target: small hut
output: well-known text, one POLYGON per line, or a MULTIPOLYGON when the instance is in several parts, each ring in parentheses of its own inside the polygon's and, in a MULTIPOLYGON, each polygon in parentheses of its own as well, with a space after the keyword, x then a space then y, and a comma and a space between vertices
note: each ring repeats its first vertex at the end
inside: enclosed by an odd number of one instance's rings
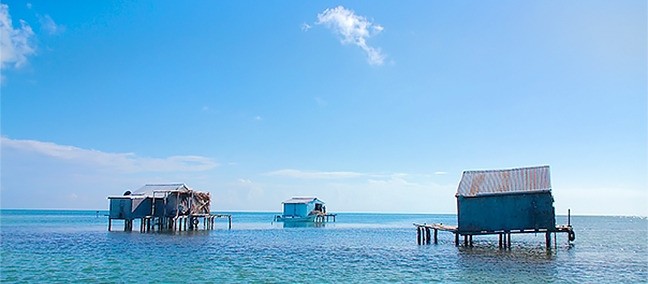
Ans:
POLYGON ((196 229, 199 223, 199 218, 203 218, 206 229, 213 225, 214 218, 223 217, 229 217, 231 225, 231 215, 210 215, 211 193, 196 191, 183 184, 147 184, 134 192, 128 191, 121 196, 109 196, 110 203, 109 220, 109 231, 113 220, 124 220, 125 224, 124 230, 132 231, 133 220, 140 219, 140 231, 151 231, 157 225, 159 230, 167 229, 182 230, 182 228, 196 229))
POLYGON ((554 201, 551 191, 550 172, 549 166, 538 166, 511 169, 495 170, 464 171, 456 193, 458 226, 453 226, 438 224, 414 224, 417 228, 417 239, 419 243, 429 243, 431 239, 430 230, 434 230, 433 241, 437 243, 437 231, 448 231, 455 234, 455 245, 459 245, 459 236, 464 235, 464 245, 472 245, 473 235, 480 235, 499 234, 499 247, 511 247, 511 234, 538 233, 545 233, 547 248, 550 248, 551 234, 561 232, 568 233, 570 242, 576 238, 571 225, 568 211, 568 225, 556 226, 555 216, 554 201))
POLYGON ((464 171, 456 193, 458 213, 458 231, 468 233, 476 233, 484 231, 507 231, 532 229, 537 230, 554 230, 556 226, 551 187, 549 166, 532 167, 498 170, 464 171))
POLYGON ((325 204, 324 202, 315 197, 294 197, 283 202, 283 215, 274 217, 276 221, 310 221, 321 222, 327 220, 329 216, 335 218, 335 214, 327 214, 325 204))

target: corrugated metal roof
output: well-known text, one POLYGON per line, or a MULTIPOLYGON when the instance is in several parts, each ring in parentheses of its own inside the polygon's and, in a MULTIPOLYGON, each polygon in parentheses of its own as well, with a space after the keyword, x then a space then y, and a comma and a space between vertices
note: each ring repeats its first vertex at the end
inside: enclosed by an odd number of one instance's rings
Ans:
POLYGON ((536 167, 531 167, 497 170, 464 171, 457 192, 457 196, 476 196, 486 194, 493 194, 517 192, 544 191, 550 191, 551 187, 549 166, 540 166, 536 167))
MULTIPOLYGON (((316 197, 294 197, 290 199, 283 202, 285 204, 304 204, 309 203, 315 200, 318 200, 316 197)), ((320 200, 319 201, 322 203, 325 203, 320 200)))
POLYGON ((143 186, 134 192, 133 191, 132 195, 136 195, 153 196, 153 192, 166 192, 183 191, 187 191, 191 189, 183 183, 177 184, 147 184, 143 186))

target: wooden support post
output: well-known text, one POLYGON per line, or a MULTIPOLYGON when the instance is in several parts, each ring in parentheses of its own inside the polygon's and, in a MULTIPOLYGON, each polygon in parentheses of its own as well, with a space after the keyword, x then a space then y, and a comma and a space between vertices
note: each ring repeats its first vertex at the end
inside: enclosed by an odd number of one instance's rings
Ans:
POLYGON ((431 232, 430 228, 426 228, 426 243, 429 244, 430 244, 431 240, 431 232))
POLYGON ((230 214, 228 217, 229 221, 229 225, 228 229, 231 229, 232 225, 232 217, 230 214))
POLYGON ((459 246, 459 234, 455 232, 455 246, 459 246))
POLYGON ((469 235, 469 246, 472 247, 473 245, 473 235, 469 235))
POLYGON ((434 244, 437 244, 438 242, 437 236, 438 230, 436 229, 434 229, 434 244))
POLYGON ((509 233, 511 232, 507 233, 508 237, 507 243, 509 250, 511 247, 511 233, 509 233))
POLYGON ((467 247, 468 245, 468 235, 464 235, 464 247, 467 247))
POLYGON ((551 232, 547 232, 545 233, 546 241, 546 247, 549 251, 551 248, 551 232))
POLYGON ((502 234, 500 233, 498 234, 499 242, 499 247, 501 250, 502 246, 502 234))
POLYGON ((417 240, 417 244, 420 245, 421 245, 421 227, 417 227, 417 234, 416 236, 417 240))
POLYGON ((108 231, 111 231, 112 219, 113 218, 109 218, 108 227, 108 231))

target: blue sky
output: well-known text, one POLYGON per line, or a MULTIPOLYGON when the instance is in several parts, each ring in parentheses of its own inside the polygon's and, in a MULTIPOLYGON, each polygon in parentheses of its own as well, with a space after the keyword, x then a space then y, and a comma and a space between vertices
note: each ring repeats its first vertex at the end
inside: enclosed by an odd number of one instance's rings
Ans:
POLYGON ((107 197, 148 183, 181 182, 212 193, 215 210, 280 211, 281 202, 295 195, 320 197, 331 211, 453 213, 456 209, 455 193, 462 171, 550 165, 556 213, 615 215, 648 215, 647 146, 647 25, 645 1, 377 1, 306 2, 202 1, 183 3, 172 1, 3 1, 0 18, 2 24, 1 115, 2 177, 0 195, 2 208, 57 208, 106 209, 107 197))

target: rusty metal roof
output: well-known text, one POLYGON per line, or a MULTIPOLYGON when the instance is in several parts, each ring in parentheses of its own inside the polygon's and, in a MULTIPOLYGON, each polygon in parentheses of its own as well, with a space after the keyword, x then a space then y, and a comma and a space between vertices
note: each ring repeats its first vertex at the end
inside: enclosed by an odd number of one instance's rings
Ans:
POLYGON ((464 171, 457 192, 456 196, 475 196, 487 194, 497 194, 521 192, 546 191, 551 191, 550 172, 549 166, 538 166, 536 167, 529 167, 509 169, 495 170, 464 171))
POLYGON ((182 183, 177 184, 147 184, 143 186, 131 194, 134 195, 153 196, 155 192, 176 192, 178 191, 183 192, 188 191, 191 189, 182 183))

